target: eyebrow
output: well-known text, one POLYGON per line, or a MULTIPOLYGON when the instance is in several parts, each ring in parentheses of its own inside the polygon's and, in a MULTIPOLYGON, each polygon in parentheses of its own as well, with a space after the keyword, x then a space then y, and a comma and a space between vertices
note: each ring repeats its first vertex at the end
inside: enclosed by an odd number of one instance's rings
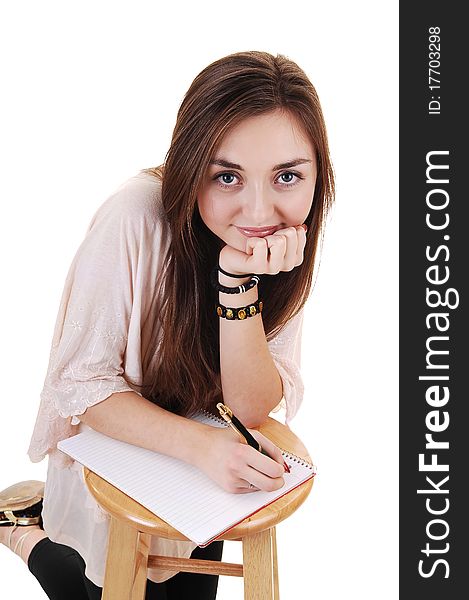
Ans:
MULTIPOLYGON (((311 159, 303 158, 298 158, 286 162, 275 165, 271 170, 274 171, 281 169, 290 168, 298 165, 306 163, 312 163, 311 159)), ((211 165, 218 165, 223 167, 228 168, 236 169, 242 171, 244 170, 242 166, 236 163, 233 163, 222 158, 215 158, 208 163, 211 165)))

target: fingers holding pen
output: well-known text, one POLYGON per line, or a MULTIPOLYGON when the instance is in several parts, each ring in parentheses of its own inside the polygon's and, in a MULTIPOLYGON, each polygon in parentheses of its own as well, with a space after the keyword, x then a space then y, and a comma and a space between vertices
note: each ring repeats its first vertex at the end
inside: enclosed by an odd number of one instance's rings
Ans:
POLYGON ((274 491, 280 489, 284 484, 283 476, 285 472, 283 466, 268 456, 264 455, 248 445, 240 443, 236 453, 233 457, 233 469, 239 479, 239 490, 243 492, 260 490, 267 491, 274 491))
POLYGON ((285 461, 281 451, 271 440, 258 431, 253 429, 249 430, 250 433, 260 445, 265 453, 272 459, 277 462, 281 466, 283 471, 285 471, 285 461))
POLYGON ((254 430, 248 430, 234 414, 230 408, 222 403, 218 403, 217 407, 222 417, 230 427, 221 432, 226 434, 231 438, 230 449, 226 456, 229 475, 235 488, 234 492, 243 493, 250 490, 261 489, 267 491, 273 491, 279 489, 284 485, 283 474, 289 471, 281 452, 270 440, 258 431, 254 430))

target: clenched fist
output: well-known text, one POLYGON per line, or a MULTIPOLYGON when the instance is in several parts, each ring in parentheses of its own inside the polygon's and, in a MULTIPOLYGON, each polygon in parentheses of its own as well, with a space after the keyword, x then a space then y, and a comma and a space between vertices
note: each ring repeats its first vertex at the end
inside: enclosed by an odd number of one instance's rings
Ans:
POLYGON ((281 229, 270 235, 263 237, 251 237, 246 240, 246 248, 245 253, 227 245, 220 251, 219 264, 221 268, 230 273, 237 274, 243 274, 250 273, 275 275, 282 271, 290 271, 303 262, 303 254, 306 242, 306 224, 281 229))

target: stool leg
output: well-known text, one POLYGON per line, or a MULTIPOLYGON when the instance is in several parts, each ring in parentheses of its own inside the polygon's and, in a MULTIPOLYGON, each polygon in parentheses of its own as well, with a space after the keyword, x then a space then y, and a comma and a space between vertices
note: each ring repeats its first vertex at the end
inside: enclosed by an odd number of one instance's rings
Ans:
POLYGON ((148 569, 147 566, 150 546, 151 536, 145 533, 139 532, 138 537, 137 552, 136 550, 137 558, 134 579, 134 587, 133 585, 131 600, 144 600, 146 592, 147 576, 148 569))
POLYGON ((107 558, 103 590, 102 600, 144 600, 145 596, 147 576, 147 567, 150 539, 150 535, 141 533, 118 520, 111 517, 107 558))
POLYGON ((276 531, 275 527, 270 528, 271 534, 272 549, 273 559, 273 578, 274 596, 274 600, 279 600, 279 592, 278 569, 278 561, 277 552, 276 535, 276 531))
POLYGON ((278 590, 277 573, 275 535, 275 530, 272 528, 243 538, 243 562, 244 584, 244 600, 279 600, 278 590))

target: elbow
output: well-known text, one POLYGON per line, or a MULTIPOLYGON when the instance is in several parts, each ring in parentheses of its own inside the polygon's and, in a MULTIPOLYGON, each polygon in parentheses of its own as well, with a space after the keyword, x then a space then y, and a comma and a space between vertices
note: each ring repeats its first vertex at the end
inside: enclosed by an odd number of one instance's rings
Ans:
POLYGON ((248 429, 257 429, 261 427, 266 421, 269 415, 265 415, 263 418, 259 418, 245 419, 244 424, 248 429))
POLYGON ((95 412, 91 409, 94 407, 89 407, 81 414, 75 416, 83 423, 87 426, 93 428, 91 429, 96 429, 96 423, 95 412))
POLYGON ((79 420, 89 427, 98 431, 101 431, 106 420, 106 411, 109 405, 108 399, 112 397, 110 395, 108 398, 86 408, 86 410, 81 414, 76 416, 79 420))
POLYGON ((252 429, 256 429, 262 426, 267 420, 271 411, 278 406, 282 399, 282 398, 272 401, 267 401, 264 403, 257 405, 251 405, 251 407, 246 410, 240 412, 239 414, 235 413, 246 427, 252 429))

